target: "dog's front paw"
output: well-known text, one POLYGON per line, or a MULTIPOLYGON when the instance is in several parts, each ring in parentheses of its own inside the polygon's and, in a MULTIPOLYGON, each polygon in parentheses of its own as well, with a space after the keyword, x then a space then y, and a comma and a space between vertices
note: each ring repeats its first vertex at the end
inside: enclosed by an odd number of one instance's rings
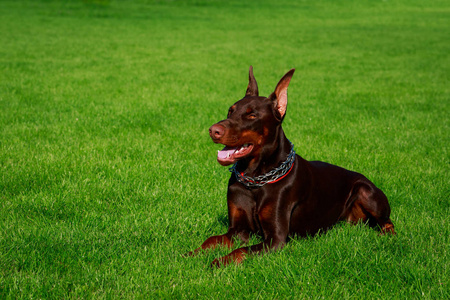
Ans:
POLYGON ((210 267, 214 269, 214 268, 218 268, 221 267, 219 259, 215 259, 211 262, 210 267))
POLYGON ((230 257, 226 256, 219 258, 213 260, 210 266, 212 267, 210 268, 218 268, 227 266, 230 262, 231 261, 230 257))
POLYGON ((246 257, 248 250, 243 248, 241 248, 235 250, 229 254, 220 258, 215 259, 211 264, 211 267, 216 268, 226 266, 231 263, 240 264, 246 257))

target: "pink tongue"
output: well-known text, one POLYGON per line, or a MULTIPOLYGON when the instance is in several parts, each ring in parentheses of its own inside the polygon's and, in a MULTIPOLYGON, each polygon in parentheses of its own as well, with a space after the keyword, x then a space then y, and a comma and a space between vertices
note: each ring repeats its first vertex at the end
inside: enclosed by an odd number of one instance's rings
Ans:
POLYGON ((228 154, 231 156, 233 154, 234 154, 237 149, 235 148, 226 147, 224 148, 218 152, 218 159, 219 159, 223 160, 227 158, 228 154))

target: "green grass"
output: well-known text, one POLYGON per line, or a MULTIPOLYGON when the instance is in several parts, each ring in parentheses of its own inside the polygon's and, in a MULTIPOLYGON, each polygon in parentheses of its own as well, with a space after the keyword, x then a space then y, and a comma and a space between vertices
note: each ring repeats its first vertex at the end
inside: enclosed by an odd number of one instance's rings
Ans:
POLYGON ((450 299, 449 113, 450 109, 450 5, 445 1, 180 1, 2 1, 0 8, 0 298, 13 299, 115 298, 292 299, 317 298, 450 299), (215 161, 217 147, 208 138, 207 127, 226 116, 228 107, 245 94, 249 64, 253 64, 261 95, 268 95, 285 72, 295 66, 296 72, 290 85, 288 113, 283 127, 299 154, 307 159, 327 161, 363 173, 389 196, 397 236, 381 236, 369 227, 340 224, 325 234, 312 238, 292 240, 283 250, 267 255, 250 257, 241 265, 210 271, 209 262, 229 251, 223 248, 188 259, 180 255, 200 245, 209 236, 227 231, 226 188, 229 172, 215 161))

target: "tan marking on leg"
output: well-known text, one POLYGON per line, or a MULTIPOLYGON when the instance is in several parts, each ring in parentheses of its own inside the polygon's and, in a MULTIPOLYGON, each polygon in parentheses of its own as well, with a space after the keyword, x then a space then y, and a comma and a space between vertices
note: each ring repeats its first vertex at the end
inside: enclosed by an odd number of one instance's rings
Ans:
POLYGON ((386 223, 381 229, 381 234, 384 234, 389 233, 393 235, 397 234, 396 233, 394 230, 394 225, 390 222, 388 223, 386 223))

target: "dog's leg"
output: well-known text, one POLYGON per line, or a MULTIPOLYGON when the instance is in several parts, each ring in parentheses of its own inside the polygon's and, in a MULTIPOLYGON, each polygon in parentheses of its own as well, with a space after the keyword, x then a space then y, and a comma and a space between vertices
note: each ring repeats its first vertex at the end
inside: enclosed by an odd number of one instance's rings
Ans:
POLYGON ((394 226, 390 218, 390 207, 387 198, 383 192, 372 184, 365 183, 355 185, 352 196, 351 197, 355 199, 352 205, 346 220, 357 223, 360 220, 364 221, 369 220, 369 225, 374 226, 379 226, 380 228, 381 234, 390 233, 395 235, 394 226))
POLYGON ((263 242, 249 247, 245 247, 237 249, 233 251, 229 254, 220 258, 214 260, 211 264, 212 267, 217 267, 226 266, 231 263, 239 264, 245 259, 248 254, 260 254, 266 252, 282 249, 286 243, 285 239, 283 240, 278 239, 276 240, 268 239, 263 242))
POLYGON ((214 249, 218 246, 227 246, 228 248, 232 248, 233 246, 232 236, 227 233, 227 234, 209 237, 200 247, 189 253, 189 255, 192 255, 197 253, 202 250, 210 249, 214 249))
POLYGON ((237 238, 245 243, 249 240, 251 230, 249 225, 250 215, 252 213, 243 209, 238 209, 231 201, 228 203, 229 209, 229 227, 227 233, 222 235, 213 236, 209 238, 198 248, 193 251, 188 253, 188 255, 192 255, 197 253, 202 250, 210 249, 214 249, 218 246, 227 246, 228 248, 232 248, 234 244, 233 242, 233 238, 237 238))
POLYGON ((242 230, 243 231, 238 231, 232 228, 230 228, 226 234, 209 237, 200 247, 186 254, 186 256, 191 256, 203 250, 214 249, 219 246, 225 246, 231 249, 234 245, 233 238, 237 238, 245 243, 249 240, 249 232, 242 230))
POLYGON ((211 265, 213 267, 225 266, 233 262, 239 264, 245 259, 248 254, 259 254, 270 251, 278 250, 283 248, 287 239, 289 231, 289 210, 283 210, 277 211, 273 205, 281 201, 273 201, 271 204, 266 206, 259 211, 258 217, 262 232, 265 238, 263 242, 249 247, 245 247, 234 250, 229 254, 213 261, 211 265), (280 211, 282 211, 286 214, 280 214, 280 211))

